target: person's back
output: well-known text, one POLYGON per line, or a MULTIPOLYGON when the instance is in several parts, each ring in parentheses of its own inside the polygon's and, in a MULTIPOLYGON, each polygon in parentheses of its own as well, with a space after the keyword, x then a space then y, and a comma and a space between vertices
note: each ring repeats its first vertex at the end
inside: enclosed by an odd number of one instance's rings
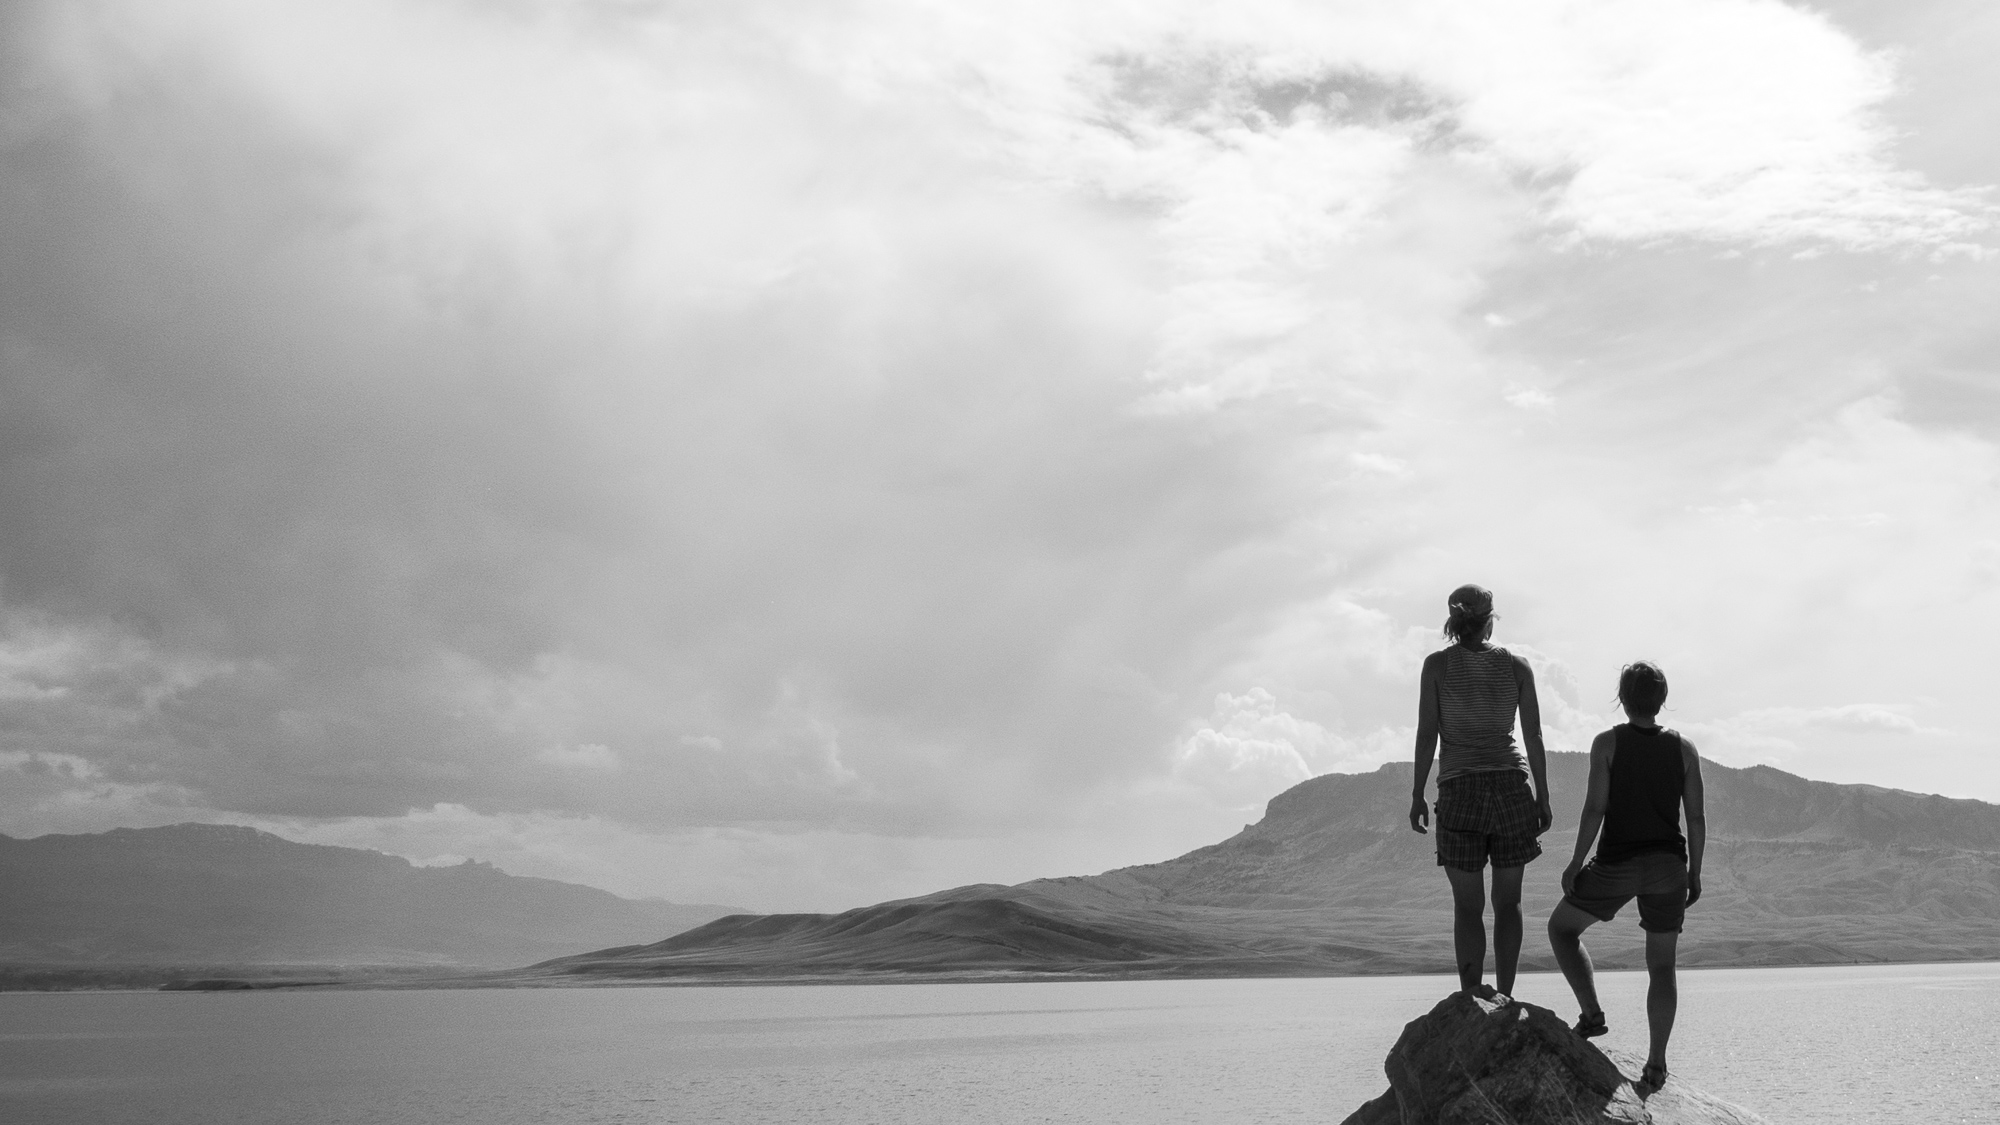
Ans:
POLYGON ((1595 991, 1593 967, 1580 935, 1593 923, 1612 920, 1623 906, 1637 898, 1650 979, 1647 1004, 1652 1046, 1642 1080, 1655 1086, 1666 1080, 1665 1050, 1677 1012, 1676 948, 1687 908, 1700 899, 1705 817, 1698 755, 1687 739, 1653 721, 1668 694, 1665 677, 1656 666, 1641 660, 1621 671, 1618 696, 1631 721, 1597 735, 1591 747, 1591 772, 1573 859, 1561 878, 1565 897, 1549 919, 1549 935, 1557 961, 1578 999, 1581 1015, 1574 1030, 1585 1038, 1606 1033, 1607 1023, 1595 991), (1584 863, 1594 841, 1596 856, 1584 863), (1684 808, 1688 831, 1681 831, 1684 808))
POLYGON ((1614 752, 1609 767, 1609 791, 1596 857, 1599 863, 1617 863, 1647 853, 1666 853, 1683 860, 1687 858, 1686 840, 1681 831, 1681 808, 1685 786, 1684 741, 1678 733, 1656 725, 1648 728, 1626 723, 1613 728, 1614 752))
POLYGON ((1439 782, 1476 773, 1505 770, 1528 772, 1526 757, 1517 749, 1512 735, 1520 694, 1516 657, 1502 646, 1492 645, 1477 649, 1458 643, 1444 650, 1444 666, 1438 682, 1439 708, 1439 782))
POLYGON ((1435 811, 1435 861, 1447 876, 1453 894, 1453 948, 1463 990, 1471 991, 1481 983, 1486 951, 1484 870, 1492 864, 1493 939, 1497 985, 1505 993, 1514 986, 1522 935, 1520 892, 1525 865, 1542 854, 1538 837, 1552 822, 1533 671, 1524 659, 1490 642, 1494 616, 1491 592, 1470 583, 1451 592, 1443 634, 1455 643, 1426 657, 1421 671, 1410 815, 1411 830, 1424 834, 1435 811), (1438 766, 1436 807, 1426 806, 1425 791, 1434 756, 1438 766), (1517 711, 1524 750, 1516 748, 1513 734, 1517 711))

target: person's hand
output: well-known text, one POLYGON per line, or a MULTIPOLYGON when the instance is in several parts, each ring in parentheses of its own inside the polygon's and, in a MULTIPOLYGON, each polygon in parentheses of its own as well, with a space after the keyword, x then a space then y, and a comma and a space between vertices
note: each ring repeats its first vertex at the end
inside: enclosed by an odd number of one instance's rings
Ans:
POLYGON ((1410 812, 1410 823, 1413 830, 1421 834, 1427 834, 1427 826, 1429 819, 1429 810, 1422 794, 1413 796, 1410 812))
POLYGON ((1553 814, 1552 807, 1547 797, 1538 798, 1537 808, 1539 825, 1538 834, 1545 833, 1553 826, 1553 814))
POLYGON ((1570 895, 1574 893, 1574 882, 1581 869, 1581 865, 1573 862, 1563 872, 1560 879, 1561 886, 1565 895, 1570 895))
POLYGON ((1688 878, 1688 889, 1686 905, 1691 907, 1698 901, 1702 894, 1701 875, 1697 872, 1691 872, 1688 878))

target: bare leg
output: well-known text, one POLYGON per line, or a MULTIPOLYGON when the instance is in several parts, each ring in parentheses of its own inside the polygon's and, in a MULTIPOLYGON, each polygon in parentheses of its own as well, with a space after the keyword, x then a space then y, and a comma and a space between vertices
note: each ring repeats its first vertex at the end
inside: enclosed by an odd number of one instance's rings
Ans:
POLYGON ((1650 1038, 1648 1071, 1657 1070, 1660 1081, 1664 1081, 1666 1070, 1666 1048, 1677 1015, 1677 983, 1675 965, 1678 933, 1657 933, 1649 931, 1646 936, 1646 958, 1649 977, 1647 1004, 1650 1038))
POLYGON ((1454 902, 1454 945, 1461 990, 1469 992, 1481 984, 1486 951, 1486 940, 1484 918, 1484 875, 1482 871, 1467 871, 1447 866, 1445 870, 1452 886, 1454 902))
POLYGON ((1496 987, 1500 993, 1512 995, 1523 937, 1523 922, 1520 906, 1521 891, 1524 868, 1520 866, 1504 867, 1495 866, 1493 870, 1492 897, 1494 911, 1493 932, 1496 973, 1496 987))
POLYGON ((1548 925, 1549 939, 1558 964, 1577 999, 1581 1013, 1585 1016, 1602 1015, 1602 1009, 1594 985, 1594 968, 1589 954, 1581 939, 1583 931, 1599 920, 1567 902, 1561 902, 1551 916, 1548 925))

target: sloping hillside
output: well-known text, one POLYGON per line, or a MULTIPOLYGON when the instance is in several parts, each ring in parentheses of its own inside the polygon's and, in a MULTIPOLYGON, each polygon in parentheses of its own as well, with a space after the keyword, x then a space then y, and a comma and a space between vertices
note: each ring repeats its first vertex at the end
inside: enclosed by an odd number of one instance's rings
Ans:
MULTIPOLYGON (((1406 826, 1410 766, 1392 763, 1368 775, 1322 775, 1275 797, 1262 820, 1227 840, 1165 862, 1083 877, 1038 880, 1016 886, 974 886, 838 914, 729 917, 652 945, 608 949, 535 967, 522 980, 1028 973, 1121 976, 1444 971, 1451 963, 1448 884, 1435 866, 1431 840, 1406 826)), ((2000 957, 2000 806, 1870 787, 1815 782, 1766 767, 1735 769, 1705 763, 1711 840, 1702 902, 1693 910, 1682 948, 1686 964, 1787 964, 2000 957)), ((1545 856, 1529 868, 1524 905, 1531 919, 1524 966, 1552 968, 1536 926, 1560 898, 1559 873, 1571 852, 1588 757, 1554 753, 1549 765, 1558 826, 1544 838, 1545 856)), ((1641 936, 1631 911, 1592 934, 1593 951, 1607 968, 1639 965, 1641 936)))
POLYGON ((515 965, 626 941, 658 939, 731 912, 731 908, 627 900, 596 888, 507 874, 483 863, 426 869, 378 852, 294 843, 247 827, 185 824, 170 827, 0 840, 0 962, 15 964, 126 965, 515 965))

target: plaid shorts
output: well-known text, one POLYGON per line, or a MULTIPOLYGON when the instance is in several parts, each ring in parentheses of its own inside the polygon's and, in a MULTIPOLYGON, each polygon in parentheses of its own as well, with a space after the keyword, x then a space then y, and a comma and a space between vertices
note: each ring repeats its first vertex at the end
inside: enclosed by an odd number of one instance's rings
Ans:
POLYGON ((1470 871, 1482 871, 1490 858, 1495 867, 1521 867, 1542 854, 1538 839, 1541 829, 1536 801, 1525 775, 1520 770, 1508 769, 1461 775, 1438 782, 1438 800, 1434 806, 1437 864, 1470 871))

